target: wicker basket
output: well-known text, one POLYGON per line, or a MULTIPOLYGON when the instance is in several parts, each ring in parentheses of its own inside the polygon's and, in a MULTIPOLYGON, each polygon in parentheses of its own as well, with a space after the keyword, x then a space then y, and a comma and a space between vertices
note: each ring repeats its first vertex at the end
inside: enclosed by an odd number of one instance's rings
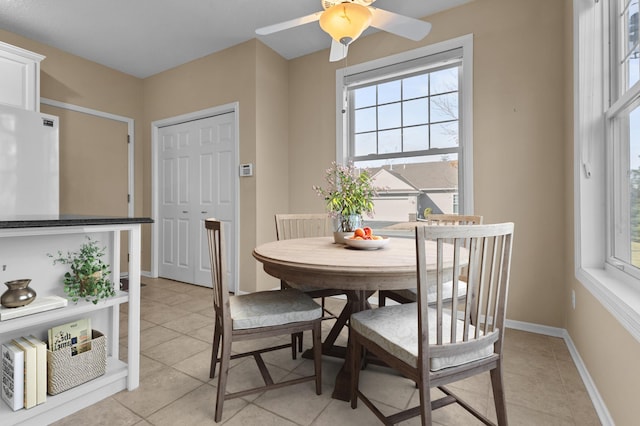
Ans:
POLYGON ((91 350, 72 356, 70 348, 53 351, 47 350, 47 373, 48 380, 47 387, 49 395, 55 395, 105 374, 106 368, 106 338, 100 331, 92 330, 91 350))

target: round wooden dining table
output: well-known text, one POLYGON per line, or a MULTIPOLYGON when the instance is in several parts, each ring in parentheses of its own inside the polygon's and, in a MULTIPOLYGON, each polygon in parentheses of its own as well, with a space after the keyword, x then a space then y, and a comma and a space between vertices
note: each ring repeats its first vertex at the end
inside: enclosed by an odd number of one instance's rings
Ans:
MULTIPOLYGON (((345 361, 337 377, 332 398, 349 401, 350 377, 350 350, 333 345, 341 329, 347 322, 351 314, 369 308, 367 300, 375 291, 380 290, 415 288, 417 284, 415 238, 392 238, 384 247, 374 250, 361 250, 333 242, 333 237, 317 237, 274 241, 257 246, 253 252, 254 258, 261 262, 266 273, 287 282, 291 286, 309 286, 345 290, 347 297, 347 303, 331 331, 323 343, 323 355, 344 357, 345 361)), ((436 270, 435 251, 435 242, 427 242, 434 245, 432 249, 427 250, 427 271, 436 270)), ((453 267, 453 259, 449 265, 444 265, 445 269, 453 267)))

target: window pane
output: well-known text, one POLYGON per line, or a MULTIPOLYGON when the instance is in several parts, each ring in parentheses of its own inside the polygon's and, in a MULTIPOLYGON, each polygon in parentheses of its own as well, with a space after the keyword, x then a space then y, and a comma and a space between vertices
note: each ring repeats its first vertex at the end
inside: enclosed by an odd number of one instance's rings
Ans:
POLYGON ((420 74, 388 80, 391 76, 380 75, 380 81, 367 88, 347 89, 348 95, 357 94, 356 99, 349 102, 363 108, 350 110, 351 131, 351 150, 345 160, 353 160, 357 166, 375 168, 374 172, 380 172, 378 186, 387 188, 375 200, 375 221, 383 222, 373 226, 383 226, 385 221, 406 221, 411 217, 423 217, 425 211, 433 213, 456 213, 465 211, 464 206, 460 205, 458 182, 459 128, 459 64, 446 69, 428 70, 407 69, 408 73, 422 72, 420 74), (376 88, 375 103, 371 103, 374 98, 372 88, 376 88), (437 154, 431 153, 432 148, 439 150, 437 154), (365 162, 361 161, 363 157, 370 157, 365 162))
POLYGON ((367 108, 355 111, 355 116, 354 129, 356 133, 359 133, 369 131, 376 131, 376 108, 374 107, 372 108, 367 108))
POLYGON ((391 81, 391 82, 380 84, 378 87, 378 103, 381 104, 400 101, 401 99, 401 85, 400 81, 391 81))
POLYGON ((376 132, 369 132, 355 135, 355 156, 363 156, 376 153, 376 132))
POLYGON ((420 75, 404 79, 402 84, 403 90, 403 99, 409 99, 428 96, 429 92, 429 86, 428 88, 429 79, 428 73, 424 75, 420 75))
POLYGON ((431 82, 430 93, 432 95, 450 92, 457 91, 458 85, 458 67, 451 68, 437 71, 430 74, 430 84, 431 82))
POLYGON ((625 89, 629 88, 635 84, 639 79, 639 54, 638 43, 639 39, 638 26, 638 1, 631 1, 627 10, 627 11, 622 18, 625 21, 622 26, 625 30, 626 47, 623 51, 625 66, 628 79, 622 79, 627 81, 627 86, 625 89))
POLYGON ((401 129, 393 129, 395 130, 379 131, 379 145, 378 152, 379 154, 386 153, 401 152, 401 129))
POLYGON ((392 104, 379 106, 378 111, 378 129, 385 129, 396 128, 401 126, 401 108, 399 103, 392 104))
POLYGON ((354 98, 354 104, 355 108, 359 108, 376 105, 376 86, 370 86, 357 89, 353 90, 354 98))
POLYGON ((629 114, 629 170, 631 171, 629 175, 630 179, 629 185, 630 191, 630 213, 629 211, 631 237, 630 246, 631 257, 630 263, 636 267, 640 267, 640 108, 636 108, 629 114))
POLYGON ((403 109, 402 114, 403 126, 411 126, 421 124, 427 124, 429 116, 428 105, 428 101, 425 97, 420 99, 402 102, 403 109))
POLYGON ((367 168, 374 178, 375 185, 381 189, 374 201, 375 213, 373 218, 365 218, 366 222, 376 228, 380 228, 396 222, 407 222, 411 213, 422 219, 425 214, 454 214, 459 207, 458 190, 458 158, 456 154, 448 156, 426 156, 355 162, 356 167, 367 168))
POLYGON ((430 114, 431 112, 430 120, 432 123, 442 121, 456 120, 458 117, 458 93, 456 93, 434 96, 430 97, 430 114))
POLYGON ((403 151, 405 152, 421 150, 425 150, 429 149, 429 136, 428 132, 429 130, 428 126, 418 126, 414 127, 408 127, 403 129, 403 151))
POLYGON ((450 122, 431 125, 431 148, 449 148, 458 146, 458 121, 454 122, 450 122))

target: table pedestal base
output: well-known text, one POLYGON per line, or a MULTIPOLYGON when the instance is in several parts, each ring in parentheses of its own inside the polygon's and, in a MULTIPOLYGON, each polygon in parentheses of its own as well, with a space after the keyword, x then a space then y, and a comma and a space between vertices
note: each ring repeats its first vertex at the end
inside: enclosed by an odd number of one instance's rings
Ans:
MULTIPOLYGON (((367 299, 375 292, 371 291, 346 291, 347 299, 347 303, 343 309, 322 345, 322 355, 344 359, 345 361, 336 378, 334 390, 332 394, 332 398, 346 401, 350 401, 351 369, 351 352, 349 347, 335 345, 335 341, 345 326, 348 328, 348 321, 352 313, 358 312, 365 309, 370 309, 367 299)), ((313 359, 313 350, 307 350, 303 353, 302 357, 306 359, 313 359)), ((375 359, 370 361, 375 363, 375 359)))

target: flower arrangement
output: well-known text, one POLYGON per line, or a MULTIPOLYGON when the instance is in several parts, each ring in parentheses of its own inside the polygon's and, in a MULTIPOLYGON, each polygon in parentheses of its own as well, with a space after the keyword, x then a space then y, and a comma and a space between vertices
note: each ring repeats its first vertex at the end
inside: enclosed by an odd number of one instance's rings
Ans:
POLYGON ((377 193, 377 189, 373 184, 372 177, 367 169, 357 169, 351 162, 344 166, 333 161, 331 167, 325 171, 325 179, 328 184, 326 188, 315 185, 313 187, 317 194, 327 202, 327 207, 332 217, 341 219, 338 231, 350 232, 361 225, 351 223, 350 217, 359 216, 366 213, 369 217, 373 216, 374 208, 373 199, 377 193))

